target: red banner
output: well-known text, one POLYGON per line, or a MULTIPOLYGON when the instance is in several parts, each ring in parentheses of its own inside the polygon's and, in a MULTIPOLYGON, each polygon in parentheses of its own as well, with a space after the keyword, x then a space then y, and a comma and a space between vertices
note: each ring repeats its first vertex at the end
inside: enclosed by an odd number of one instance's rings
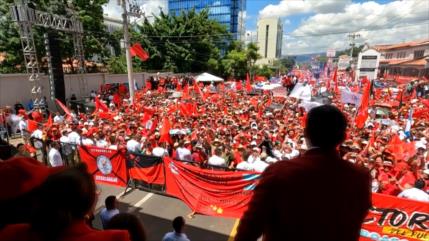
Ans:
POLYGON ((87 164, 89 172, 93 175, 96 182, 101 183, 110 184, 120 186, 126 186, 128 181, 127 174, 125 152, 116 150, 101 148, 90 146, 80 146, 79 149, 79 154, 82 161, 87 164))
POLYGON ((237 172, 214 170, 202 169, 193 165, 173 160, 169 158, 164 158, 164 162, 166 175, 167 194, 177 197, 183 201, 193 210, 199 213, 212 216, 230 217, 239 218, 246 209, 252 195, 252 192, 261 174, 253 172, 237 172))
POLYGON ((362 227, 361 234, 361 241, 426 241, 429 240, 429 204, 380 194, 373 194, 372 199, 373 205, 362 227))

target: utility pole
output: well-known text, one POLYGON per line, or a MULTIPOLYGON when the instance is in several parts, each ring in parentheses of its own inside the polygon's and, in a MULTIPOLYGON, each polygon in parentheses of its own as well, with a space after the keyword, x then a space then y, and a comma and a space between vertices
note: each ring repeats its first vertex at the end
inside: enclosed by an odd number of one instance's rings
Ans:
POLYGON ((130 50, 130 43, 129 30, 128 28, 129 24, 128 19, 129 21, 128 16, 140 17, 141 16, 141 12, 139 7, 134 3, 134 4, 129 3, 130 11, 127 11, 127 3, 126 5, 127 0, 121 0, 121 4, 123 8, 123 16, 124 38, 124 46, 126 54, 127 69, 128 79, 129 91, 131 104, 134 104, 134 94, 135 82, 133 78, 133 72, 131 55, 130 50))
POLYGON ((353 51, 355 44, 355 40, 360 37, 360 34, 356 33, 352 33, 348 35, 350 42, 351 49, 350 52, 350 57, 353 58, 353 51))

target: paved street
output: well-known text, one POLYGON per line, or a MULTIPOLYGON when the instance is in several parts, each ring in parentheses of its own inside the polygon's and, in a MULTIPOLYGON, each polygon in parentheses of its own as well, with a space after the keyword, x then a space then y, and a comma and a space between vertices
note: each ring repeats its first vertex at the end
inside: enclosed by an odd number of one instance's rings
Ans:
MULTIPOLYGON (((165 233, 172 230, 171 221, 174 217, 181 215, 186 218, 187 225, 185 232, 192 241, 226 241, 230 240, 230 234, 238 222, 236 219, 211 217, 199 215, 196 215, 194 219, 190 219, 186 217, 191 211, 183 202, 177 199, 138 190, 133 190, 123 197, 118 199, 119 203, 119 209, 124 212, 130 212, 138 215, 144 223, 149 241, 160 241, 165 233)), ((119 196, 123 193, 124 189, 106 185, 98 185, 101 192, 96 208, 96 214, 95 227, 101 228, 101 222, 98 216, 99 211, 104 207, 104 199, 109 195, 115 195, 119 196)))

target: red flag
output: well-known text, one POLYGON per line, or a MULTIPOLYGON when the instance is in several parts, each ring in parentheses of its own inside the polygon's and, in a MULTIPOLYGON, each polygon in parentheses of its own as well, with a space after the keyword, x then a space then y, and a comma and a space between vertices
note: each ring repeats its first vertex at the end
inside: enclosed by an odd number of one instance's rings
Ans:
POLYGON ((254 78, 254 80, 258 82, 264 81, 267 79, 263 76, 255 75, 254 78))
POLYGON ((166 142, 172 144, 172 141, 169 132, 171 128, 171 124, 168 118, 166 116, 163 121, 163 123, 162 127, 160 131, 160 136, 159 143, 166 142))
POLYGON ((55 100, 56 102, 66 114, 66 116, 67 114, 70 118, 72 115, 70 111, 60 100, 56 99, 55 100))
POLYGON ((248 93, 252 91, 252 87, 251 85, 249 73, 247 73, 246 76, 246 90, 248 93))
POLYGON ((238 91, 242 90, 242 84, 241 80, 237 82, 236 83, 236 90, 238 91))
POLYGON ((32 133, 33 132, 36 130, 37 130, 38 126, 38 123, 36 121, 32 120, 28 119, 30 120, 27 120, 27 128, 28 132, 32 133))
POLYGON ((140 61, 147 61, 145 60, 149 59, 149 54, 144 50, 140 44, 141 43, 136 43, 130 48, 130 52, 132 57, 136 56, 142 60, 140 61))
POLYGON ((128 90, 125 84, 120 84, 118 88, 118 91, 119 93, 124 95, 125 94, 129 91, 128 90))
POLYGON ((205 97, 203 93, 198 85, 198 84, 196 80, 194 80, 194 89, 201 97, 203 101, 205 101, 205 97))
POLYGON ((100 109, 104 112, 109 112, 109 110, 107 106, 101 101, 100 100, 97 95, 95 98, 95 103, 96 111, 100 110, 100 109))
POLYGON ((146 81, 145 83, 145 87, 144 91, 145 93, 150 90, 152 89, 152 85, 150 81, 146 81))
POLYGON ((337 72, 337 68, 336 68, 334 73, 333 80, 335 84, 335 92, 338 93, 338 87, 337 72))
POLYGON ((51 114, 50 113, 46 123, 45 122, 45 126, 49 128, 50 127, 53 125, 53 119, 51 114))
POLYGON ((115 93, 113 97, 113 101, 112 99, 113 103, 117 106, 120 106, 122 101, 121 102, 121 98, 119 94, 117 93, 115 93))
POLYGON ((362 96, 361 103, 358 110, 358 113, 355 119, 355 123, 358 128, 363 128, 368 117, 368 113, 370 94, 370 88, 371 84, 368 80, 362 96))
POLYGON ((400 160, 407 161, 416 154, 417 150, 414 142, 405 142, 401 141, 398 135, 394 135, 390 142, 388 143, 387 148, 392 154, 394 156, 396 160, 400 160))

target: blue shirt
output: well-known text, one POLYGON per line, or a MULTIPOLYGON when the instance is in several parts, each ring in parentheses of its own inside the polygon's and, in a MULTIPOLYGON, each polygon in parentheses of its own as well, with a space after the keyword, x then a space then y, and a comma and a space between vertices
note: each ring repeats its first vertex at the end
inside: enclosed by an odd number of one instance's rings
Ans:
POLYGON ((106 226, 110 219, 114 216, 120 213, 118 209, 107 210, 106 208, 103 208, 100 214, 100 216, 102 223, 103 228, 106 228, 106 226))
POLYGON ((186 234, 182 233, 177 233, 174 231, 166 234, 165 235, 162 240, 163 241, 191 241, 187 238, 186 234))

